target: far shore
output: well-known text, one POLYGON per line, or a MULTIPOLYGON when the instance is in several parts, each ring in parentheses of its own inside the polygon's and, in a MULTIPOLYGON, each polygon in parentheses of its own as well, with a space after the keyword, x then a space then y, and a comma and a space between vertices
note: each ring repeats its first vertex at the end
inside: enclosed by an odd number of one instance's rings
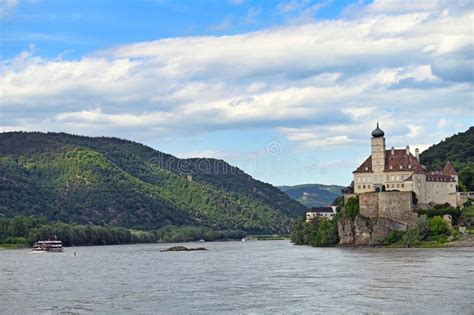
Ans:
MULTIPOLYGON (((151 244, 171 244, 194 243, 200 243, 200 241, 181 241, 183 242, 175 241, 176 242, 168 241, 158 241, 154 243, 149 242, 137 243, 111 244, 97 245, 90 245, 68 246, 64 246, 64 248, 80 247, 87 246, 103 246, 126 245, 151 244)), ((249 235, 244 239, 247 241, 254 241, 259 240, 257 241, 278 240, 290 240, 290 235, 280 235, 274 234, 276 235, 249 235)), ((20 249, 31 248, 31 245, 21 244, 10 244, 0 243, 0 250, 15 249, 20 249)), ((213 240, 205 241, 206 243, 219 242, 240 242, 243 240, 239 238, 240 239, 227 239, 213 240)))
MULTIPOLYGON (((461 239, 454 241, 442 243, 436 242, 423 242, 415 246, 409 248, 442 248, 465 247, 474 247, 474 234, 469 234, 462 237, 461 239)), ((104 245, 97 245, 65 246, 65 248, 70 248, 88 246, 104 246, 127 245, 152 244, 172 244, 195 243, 201 243, 198 241, 187 241, 183 242, 167 242, 145 243, 132 243, 126 244, 104 245)), ((259 236, 251 236, 246 238, 247 241, 251 241, 286 240, 290 238, 286 235, 279 236, 275 235, 269 236, 268 235, 263 237, 259 236)), ((408 248, 395 244, 384 246, 375 245, 353 246, 338 246, 340 245, 329 247, 332 248, 338 247, 343 248, 408 248)), ((17 249, 26 249, 31 247, 23 244, 0 244, 0 250, 17 249)), ((239 242, 242 240, 236 239, 229 239, 225 240, 205 241, 209 243, 216 242, 239 242)), ((302 245, 306 247, 310 245, 302 245)))

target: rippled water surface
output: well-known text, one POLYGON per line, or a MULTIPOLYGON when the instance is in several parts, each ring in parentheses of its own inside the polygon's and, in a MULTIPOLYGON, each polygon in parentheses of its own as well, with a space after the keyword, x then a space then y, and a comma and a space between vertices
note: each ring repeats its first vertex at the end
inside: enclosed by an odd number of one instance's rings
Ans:
POLYGON ((122 313, 320 313, 370 312, 474 313, 474 248, 430 249, 380 249, 316 248, 292 245, 287 241, 249 241, 245 242, 217 242, 201 244, 183 244, 190 247, 205 246, 209 251, 183 252, 158 252, 171 244, 157 244, 67 248, 64 253, 32 253, 28 250, 0 250, 0 313, 87 313, 91 312, 122 313))

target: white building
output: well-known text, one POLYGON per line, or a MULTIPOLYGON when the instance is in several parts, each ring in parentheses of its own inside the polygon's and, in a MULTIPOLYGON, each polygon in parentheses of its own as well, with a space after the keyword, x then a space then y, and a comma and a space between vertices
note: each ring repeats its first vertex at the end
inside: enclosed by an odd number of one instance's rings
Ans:
POLYGON ((336 206, 332 206, 328 207, 314 207, 310 209, 306 212, 306 222, 308 222, 312 220, 312 219, 316 217, 332 219, 336 213, 336 206))
POLYGON ((415 157, 411 154, 408 146, 404 149, 386 149, 384 134, 377 123, 376 129, 372 132, 371 145, 371 155, 353 172, 354 176, 354 191, 356 194, 375 191, 389 190, 408 191, 415 191, 419 204, 428 204, 432 203, 439 204, 449 203, 453 206, 457 206, 457 202, 456 193, 458 181, 458 175, 452 165, 448 161, 442 171, 427 172, 424 166, 419 162, 419 150, 415 148, 415 157))

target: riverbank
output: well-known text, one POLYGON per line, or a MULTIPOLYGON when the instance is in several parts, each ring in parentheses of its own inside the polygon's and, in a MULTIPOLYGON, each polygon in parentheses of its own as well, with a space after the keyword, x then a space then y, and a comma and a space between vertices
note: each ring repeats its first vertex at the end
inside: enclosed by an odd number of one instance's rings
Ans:
POLYGON ((24 244, 1 244, 0 242, 0 250, 12 249, 16 249, 27 248, 29 247, 24 244))

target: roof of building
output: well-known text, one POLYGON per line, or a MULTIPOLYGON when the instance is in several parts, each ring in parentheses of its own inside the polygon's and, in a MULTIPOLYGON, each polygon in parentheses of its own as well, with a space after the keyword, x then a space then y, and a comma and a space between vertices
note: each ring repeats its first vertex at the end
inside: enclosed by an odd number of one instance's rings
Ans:
POLYGON ((453 176, 451 175, 447 175, 443 174, 440 172, 435 172, 427 174, 426 179, 426 181, 435 182, 455 182, 455 180, 453 176))
MULTIPOLYGON (((412 171, 416 174, 424 174, 426 173, 421 164, 411 153, 406 154, 406 149, 395 149, 391 150, 385 150, 385 165, 384 170, 385 172, 392 171, 412 171)), ((372 166, 371 155, 352 173, 367 173, 372 172, 372 166)))
POLYGON ((379 137, 383 137, 384 135, 384 131, 379 128, 379 123, 377 122, 376 130, 375 128, 372 132, 372 137, 376 138, 379 137))
POLYGON ((458 175, 456 171, 449 161, 447 161, 446 164, 443 169, 443 174, 447 175, 451 175, 456 176, 458 175))
POLYGON ((332 207, 313 207, 309 209, 308 208, 307 212, 324 213, 332 213, 334 212, 332 207))

